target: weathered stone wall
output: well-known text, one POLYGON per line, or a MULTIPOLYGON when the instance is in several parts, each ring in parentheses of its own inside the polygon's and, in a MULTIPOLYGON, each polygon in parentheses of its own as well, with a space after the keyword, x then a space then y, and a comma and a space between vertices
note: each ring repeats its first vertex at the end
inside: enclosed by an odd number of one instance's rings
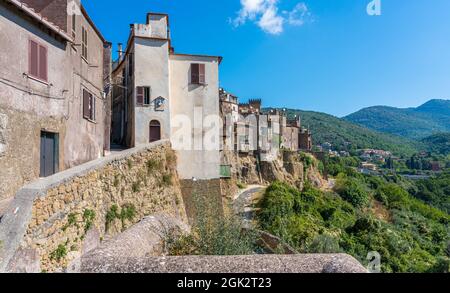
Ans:
POLYGON ((202 201, 201 199, 207 198, 210 205, 215 209, 223 215, 224 202, 224 198, 222 195, 221 183, 221 179, 212 179, 210 180, 180 180, 183 199, 187 215, 191 224, 194 222, 197 217, 197 210, 202 201))
MULTIPOLYGON (((85 248, 89 232, 94 231, 98 238, 103 239, 116 235, 147 216, 159 212, 163 212, 185 221, 186 217, 176 170, 176 156, 167 140, 146 146, 129 150, 73 168, 25 187, 18 194, 0 224, 0 241, 3 241, 3 247, 0 253, 0 272, 8 263, 17 264, 17 258, 9 259, 14 254, 19 257, 26 250, 28 255, 37 255, 41 271, 59 271, 65 268, 72 262, 80 258, 85 248)), ((24 270, 15 266, 14 270, 24 270)))
POLYGON ((43 130, 59 134, 59 150, 57 159, 59 162, 58 167, 59 171, 64 169, 64 151, 66 127, 64 116, 38 116, 31 113, 0 107, 0 200, 8 198, 12 196, 23 186, 39 177, 40 167, 40 136, 41 130, 43 130))

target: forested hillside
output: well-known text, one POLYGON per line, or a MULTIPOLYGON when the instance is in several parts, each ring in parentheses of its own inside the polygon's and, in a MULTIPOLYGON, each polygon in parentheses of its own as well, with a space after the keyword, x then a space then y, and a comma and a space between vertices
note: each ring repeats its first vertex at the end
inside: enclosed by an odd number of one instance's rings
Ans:
POLYGON ((450 100, 432 100, 417 108, 410 108, 404 109, 382 106, 371 107, 363 109, 344 118, 346 120, 357 124, 377 131, 396 135, 412 139, 421 139, 439 132, 450 132, 450 100))

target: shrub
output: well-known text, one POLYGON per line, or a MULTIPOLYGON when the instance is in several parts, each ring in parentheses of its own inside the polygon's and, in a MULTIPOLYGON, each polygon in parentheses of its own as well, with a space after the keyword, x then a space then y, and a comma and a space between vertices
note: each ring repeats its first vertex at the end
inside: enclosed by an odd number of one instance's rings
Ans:
POLYGON ((161 162, 159 160, 153 159, 149 159, 146 164, 147 168, 147 173, 149 176, 152 172, 161 168, 161 162))
POLYGON ((76 213, 72 213, 68 215, 68 220, 66 225, 62 227, 62 229, 64 233, 67 229, 68 228, 72 226, 78 226, 77 223, 77 215, 76 213))
POLYGON ((236 184, 238 188, 242 190, 247 188, 247 185, 246 184, 241 182, 237 182, 236 184))
POLYGON ((340 246, 339 245, 339 241, 334 237, 329 235, 323 234, 321 235, 317 235, 307 247, 306 251, 309 253, 337 253, 341 252, 340 246))
POLYGON ((342 198, 350 203, 354 206, 358 208, 364 207, 364 206, 368 205, 370 199, 368 193, 363 185, 357 179, 345 176, 339 176, 336 183, 335 190, 342 198))
POLYGON ((127 162, 128 169, 131 169, 133 167, 133 163, 131 159, 128 159, 127 162))
POLYGON ((240 220, 234 216, 223 216, 219 206, 212 201, 211 198, 204 198, 194 195, 194 208, 196 216, 190 235, 183 235, 175 239, 172 237, 166 237, 166 245, 170 255, 246 255, 253 254, 256 248, 256 242, 257 238, 254 232, 244 229, 240 220))
POLYGON ((132 204, 127 204, 123 206, 120 215, 120 219, 121 219, 123 223, 125 220, 129 220, 129 221, 133 220, 136 215, 136 209, 134 205, 132 204))
POLYGON ((164 174, 162 177, 161 182, 161 186, 166 186, 164 187, 172 186, 173 184, 173 176, 170 174, 164 174))
POLYGON ((167 151, 169 152, 166 152, 166 159, 167 165, 171 167, 176 166, 177 158, 175 152, 171 151, 167 151))
POLYGON ((85 224, 84 231, 85 229, 85 233, 86 232, 92 227, 94 220, 96 216, 94 211, 89 209, 85 209, 83 215, 83 220, 85 224))
POLYGON ((105 228, 107 232, 108 231, 111 223, 116 219, 119 218, 118 207, 117 205, 113 205, 107 213, 106 216, 105 228))
POLYGON ((136 193, 140 192, 141 184, 141 182, 139 181, 135 181, 137 182, 133 182, 132 186, 132 190, 135 194, 136 193))
POLYGON ((118 187, 120 182, 119 177, 121 176, 118 174, 117 173, 114 177, 113 185, 114 187, 118 187))
POLYGON ((60 244, 57 248, 57 249, 50 253, 50 258, 51 260, 55 260, 58 262, 59 262, 64 258, 67 256, 67 250, 66 245, 62 244, 60 244))

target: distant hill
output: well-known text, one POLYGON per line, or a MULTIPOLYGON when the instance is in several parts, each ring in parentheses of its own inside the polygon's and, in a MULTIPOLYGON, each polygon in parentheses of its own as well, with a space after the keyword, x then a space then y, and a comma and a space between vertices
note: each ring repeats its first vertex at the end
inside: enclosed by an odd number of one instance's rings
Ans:
POLYGON ((422 141, 427 147, 427 149, 431 152, 435 154, 450 155, 450 132, 448 133, 443 133, 435 134, 424 139, 422 141))
POLYGON ((366 108, 359 111, 344 118, 346 120, 377 131, 396 135, 411 139, 419 140, 436 133, 446 132, 450 132, 450 100, 432 100, 417 108, 411 108, 403 109, 384 106, 378 106, 366 108))
POLYGON ((370 148, 381 149, 391 151, 397 155, 403 155, 407 156, 417 152, 421 148, 421 144, 404 138, 378 132, 369 129, 331 115, 323 113, 288 109, 286 114, 290 117, 296 115, 300 115, 303 127, 309 127, 313 134, 314 145, 321 144, 325 142, 329 142, 338 150, 354 150, 366 148, 370 148))

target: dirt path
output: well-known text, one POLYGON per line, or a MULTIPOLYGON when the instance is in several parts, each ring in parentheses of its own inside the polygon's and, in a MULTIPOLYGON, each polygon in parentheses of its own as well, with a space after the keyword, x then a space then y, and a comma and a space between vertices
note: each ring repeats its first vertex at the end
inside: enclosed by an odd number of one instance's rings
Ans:
POLYGON ((254 213, 257 209, 253 205, 258 202, 262 196, 266 187, 258 185, 253 185, 255 186, 250 186, 246 189, 241 191, 237 196, 234 201, 233 207, 235 214, 240 216, 243 219, 245 227, 250 227, 253 223, 254 213))

